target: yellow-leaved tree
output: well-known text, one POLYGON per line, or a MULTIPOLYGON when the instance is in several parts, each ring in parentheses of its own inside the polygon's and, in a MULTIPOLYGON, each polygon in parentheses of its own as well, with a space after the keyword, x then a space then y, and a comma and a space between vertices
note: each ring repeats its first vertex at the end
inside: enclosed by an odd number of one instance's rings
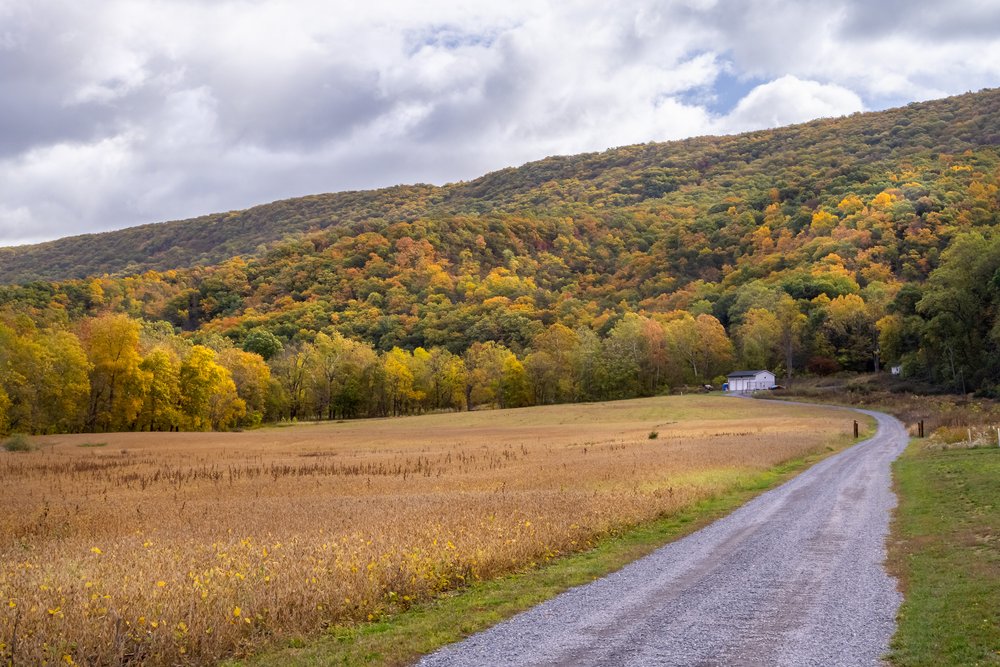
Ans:
POLYGON ((215 353, 205 346, 195 345, 181 364, 179 373, 181 390, 180 402, 181 412, 181 426, 188 430, 223 430, 232 426, 246 414, 246 403, 238 396, 235 384, 229 371, 217 362, 215 353))
POLYGON ((79 338, 91 366, 90 379, 90 395, 85 425, 89 431, 127 430, 132 427, 141 410, 143 402, 143 374, 139 366, 141 359, 139 348, 140 323, 122 314, 109 314, 83 320, 80 326, 79 338))
POLYGON ((409 361, 409 353, 395 346, 394 348, 384 355, 382 367, 384 380, 385 406, 388 413, 395 415, 404 414, 410 410, 412 403, 417 402, 423 397, 423 393, 414 389, 414 378, 409 361))
POLYGON ((245 402, 246 414, 242 421, 245 425, 258 426, 263 420, 271 384, 271 375, 270 368, 260 354, 233 348, 226 348, 217 353, 217 361, 229 371, 236 386, 239 398, 245 402))
POLYGON ((430 405, 432 409, 448 409, 461 410, 463 405, 466 371, 463 359, 444 348, 435 347, 430 350, 427 365, 430 375, 430 405))
POLYGON ((10 401, 2 385, 0 385, 0 434, 4 434, 8 433, 9 425, 9 417, 10 401))
POLYGON ((180 362, 175 351, 167 346, 158 346, 149 352, 139 365, 144 374, 145 390, 144 399, 138 426, 139 430, 162 431, 169 431, 180 427, 181 419, 179 408, 180 398, 180 362))
POLYGON ((90 363, 77 337, 70 332, 58 330, 47 330, 39 333, 36 339, 42 350, 42 362, 36 380, 40 385, 39 398, 42 416, 45 425, 44 430, 52 432, 71 432, 80 430, 83 424, 90 390, 90 363))
POLYGON ((668 353, 672 363, 674 373, 679 377, 672 378, 672 384, 679 379, 684 382, 704 383, 727 371, 733 362, 733 345, 720 322, 712 315, 704 314, 693 317, 688 313, 682 311, 666 315, 672 318, 664 323, 664 333, 668 353))

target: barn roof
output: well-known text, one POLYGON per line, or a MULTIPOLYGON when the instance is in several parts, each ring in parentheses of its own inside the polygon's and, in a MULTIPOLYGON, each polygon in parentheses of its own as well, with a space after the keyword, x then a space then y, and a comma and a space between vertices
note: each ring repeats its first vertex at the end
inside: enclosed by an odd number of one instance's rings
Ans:
POLYGON ((769 372, 765 370, 743 370, 741 371, 733 371, 727 375, 728 378, 739 377, 754 377, 760 373, 769 372))

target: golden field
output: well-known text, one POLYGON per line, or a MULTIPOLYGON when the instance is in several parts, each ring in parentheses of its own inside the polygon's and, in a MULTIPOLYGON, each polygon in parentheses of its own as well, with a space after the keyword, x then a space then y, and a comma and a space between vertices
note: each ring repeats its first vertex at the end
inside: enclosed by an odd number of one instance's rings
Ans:
POLYGON ((833 410, 709 396, 684 396, 581 405, 570 405, 268 428, 242 433, 134 433, 38 437, 33 453, 0 452, 0 663, 21 665, 51 663, 91 665, 205 663, 318 631, 329 624, 374 619, 469 581, 490 578, 584 548, 598 538, 737 486, 756 472, 849 441, 852 415, 833 410))

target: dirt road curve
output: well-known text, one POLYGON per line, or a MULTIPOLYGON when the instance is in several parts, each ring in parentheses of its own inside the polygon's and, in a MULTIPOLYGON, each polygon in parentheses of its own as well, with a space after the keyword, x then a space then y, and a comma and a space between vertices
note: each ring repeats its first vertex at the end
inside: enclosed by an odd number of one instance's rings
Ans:
POLYGON ((890 509, 896 503, 890 488, 890 463, 905 447, 906 435, 901 423, 887 415, 873 413, 880 425, 875 437, 822 462, 782 486, 763 495, 727 517, 624 568, 613 575, 569 591, 495 627, 424 658, 418 665, 429 667, 464 665, 610 665, 804 665, 876 665, 887 649, 901 597, 883 567, 890 509))

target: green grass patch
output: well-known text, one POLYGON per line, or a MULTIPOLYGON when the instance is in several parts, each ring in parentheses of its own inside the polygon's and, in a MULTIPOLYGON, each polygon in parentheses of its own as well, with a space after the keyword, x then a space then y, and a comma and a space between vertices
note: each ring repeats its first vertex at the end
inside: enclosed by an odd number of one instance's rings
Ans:
POLYGON ((76 446, 83 448, 94 448, 105 447, 109 443, 103 442, 85 442, 87 443, 82 443, 76 446))
POLYGON ((29 452, 34 450, 35 448, 25 434, 14 434, 3 443, 4 450, 11 452, 29 452))
MULTIPOLYGON (((821 454, 789 462, 762 473, 743 474, 735 478, 731 490, 716 497, 696 504, 682 512, 626 530, 621 534, 604 539, 592 550, 564 557, 546 565, 490 581, 480 582, 417 605, 406 611, 371 623, 333 626, 321 637, 304 641, 298 640, 241 662, 226 662, 228 666, 247 665, 262 667, 321 665, 360 665, 393 666, 410 664, 423 655, 482 630, 555 596, 569 588, 587 583, 617 570, 629 563, 726 515, 759 494, 782 483, 812 464, 849 444, 850 440, 842 439, 835 448, 832 444, 821 454)), ((863 438, 872 434, 872 420, 864 420, 863 438)))
POLYGON ((929 450, 917 439, 894 465, 895 482, 900 501, 894 521, 889 560, 891 568, 900 579, 906 597, 899 614, 899 627, 891 646, 890 661, 898 666, 979 665, 1000 665, 1000 448, 929 450))

